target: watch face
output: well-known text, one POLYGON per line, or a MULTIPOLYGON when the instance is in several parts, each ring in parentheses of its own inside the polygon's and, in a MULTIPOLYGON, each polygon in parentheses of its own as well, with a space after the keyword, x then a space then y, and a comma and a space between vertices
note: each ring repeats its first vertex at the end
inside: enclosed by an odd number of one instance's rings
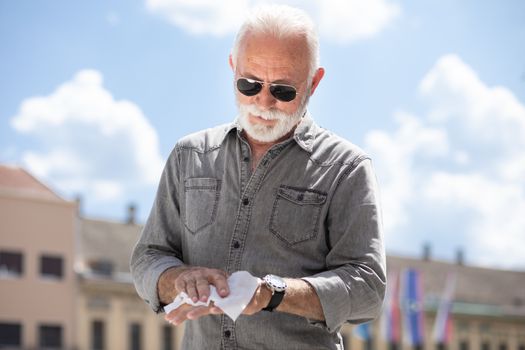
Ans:
POLYGON ((286 288, 286 283, 281 277, 274 275, 269 274, 264 277, 265 282, 273 291, 280 292, 284 291, 286 288))

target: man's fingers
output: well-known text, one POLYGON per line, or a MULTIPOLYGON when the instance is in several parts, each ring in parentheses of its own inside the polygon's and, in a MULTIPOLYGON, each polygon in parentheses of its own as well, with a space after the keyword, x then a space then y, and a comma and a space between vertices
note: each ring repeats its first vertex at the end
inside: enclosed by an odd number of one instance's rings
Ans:
POLYGON ((218 307, 214 306, 213 305, 210 309, 210 313, 216 315, 222 314, 224 313, 223 310, 218 307))
POLYGON ((209 282, 205 279, 198 279, 196 283, 196 287, 198 296, 199 300, 203 302, 206 302, 210 293, 209 282))
POLYGON ((186 284, 186 293, 191 300, 195 302, 199 301, 198 300, 198 292, 195 283, 195 281, 187 281, 186 284))
POLYGON ((229 293, 229 289, 227 281, 226 275, 222 273, 218 273, 210 276, 210 282, 215 285, 216 288, 218 292, 221 297, 226 297, 229 293))
POLYGON ((208 300, 210 293, 210 284, 215 286, 219 295, 222 297, 226 297, 229 293, 229 289, 227 281, 227 272, 217 269, 213 269, 200 267, 196 267, 187 270, 180 274, 175 281, 175 287, 178 293, 184 292, 195 302, 200 301, 205 302, 208 300))
POLYGON ((211 314, 217 315, 223 313, 221 309, 217 307, 211 306, 193 306, 185 304, 165 315, 165 320, 175 325, 179 325, 188 320, 195 320, 201 317, 211 314))
POLYGON ((200 306, 194 308, 188 312, 186 314, 187 319, 194 320, 206 315, 210 314, 210 308, 205 306, 200 306))
POLYGON ((186 315, 192 308, 193 307, 187 304, 183 304, 185 305, 182 305, 178 308, 165 315, 165 320, 175 325, 179 325, 180 324, 186 320, 186 315))

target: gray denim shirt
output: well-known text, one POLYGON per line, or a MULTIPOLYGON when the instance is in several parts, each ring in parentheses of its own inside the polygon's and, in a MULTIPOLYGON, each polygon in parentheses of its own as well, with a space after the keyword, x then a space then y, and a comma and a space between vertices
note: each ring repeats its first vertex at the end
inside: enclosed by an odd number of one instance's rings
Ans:
POLYGON ((262 311, 252 316, 241 315, 234 324, 227 316, 214 315, 186 322, 183 349, 343 349, 339 328, 346 322, 357 323, 375 318, 381 308, 386 284, 384 251, 381 223, 381 213, 375 177, 369 157, 354 145, 316 125, 307 113, 291 138, 272 147, 262 158, 254 171, 250 170, 251 150, 236 123, 205 130, 185 137, 177 143, 168 160, 162 175, 154 205, 131 258, 131 268, 135 285, 140 296, 157 312, 161 311, 156 288, 159 275, 168 268, 185 264, 223 269, 229 273, 243 269, 260 278, 270 273, 284 277, 301 278, 312 284, 320 299, 326 321, 321 322, 286 313, 262 311))

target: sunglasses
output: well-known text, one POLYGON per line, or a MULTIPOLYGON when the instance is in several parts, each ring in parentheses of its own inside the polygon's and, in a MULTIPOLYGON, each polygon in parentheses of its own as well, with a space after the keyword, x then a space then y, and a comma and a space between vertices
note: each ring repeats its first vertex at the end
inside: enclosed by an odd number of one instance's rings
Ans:
POLYGON ((298 94, 296 88, 290 85, 282 84, 267 83, 262 81, 246 78, 241 77, 237 80, 236 85, 240 93, 247 96, 254 96, 258 94, 262 89, 265 84, 269 86, 269 90, 272 96, 278 100, 285 102, 289 102, 295 99, 298 94))

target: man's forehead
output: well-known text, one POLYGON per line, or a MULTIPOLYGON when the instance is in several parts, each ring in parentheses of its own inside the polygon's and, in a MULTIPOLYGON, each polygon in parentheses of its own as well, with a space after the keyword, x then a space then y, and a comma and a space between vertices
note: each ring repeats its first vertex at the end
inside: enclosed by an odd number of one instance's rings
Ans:
POLYGON ((270 73, 281 75, 283 79, 293 79, 300 75, 307 74, 309 66, 309 55, 304 44, 294 39, 298 38, 279 39, 269 36, 255 36, 253 37, 248 37, 240 48, 238 55, 238 67, 239 73, 265 74, 270 73))
POLYGON ((303 75, 307 72, 307 68, 301 69, 299 64, 288 64, 290 63, 271 60, 267 60, 257 57, 251 57, 240 63, 238 67, 238 73, 244 77, 273 82, 278 83, 292 83, 303 79, 302 75, 303 75))

